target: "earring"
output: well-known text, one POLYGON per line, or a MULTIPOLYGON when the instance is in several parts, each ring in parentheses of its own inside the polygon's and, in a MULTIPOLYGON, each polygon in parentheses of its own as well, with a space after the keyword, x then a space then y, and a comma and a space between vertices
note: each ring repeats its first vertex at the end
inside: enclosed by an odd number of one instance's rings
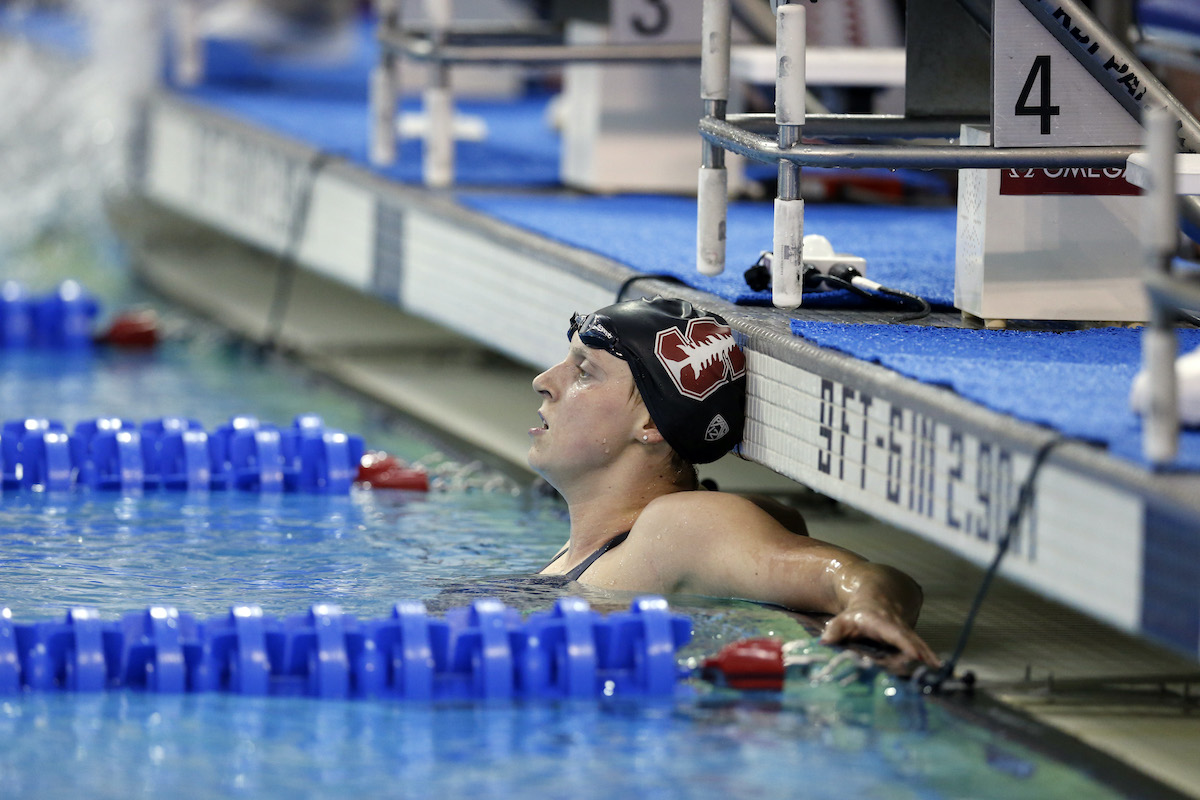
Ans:
POLYGON ((648 440, 648 435, 644 434, 641 439, 645 442, 649 441, 648 440))

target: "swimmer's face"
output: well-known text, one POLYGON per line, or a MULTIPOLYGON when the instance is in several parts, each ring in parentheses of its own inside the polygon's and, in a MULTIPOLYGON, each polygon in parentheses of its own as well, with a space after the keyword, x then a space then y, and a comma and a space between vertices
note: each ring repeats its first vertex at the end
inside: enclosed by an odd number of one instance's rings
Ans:
POLYGON ((531 444, 528 458, 530 466, 554 486, 576 475, 594 470, 614 461, 630 443, 636 443, 648 415, 637 393, 629 367, 624 361, 607 352, 585 346, 574 334, 565 360, 535 377, 533 387, 543 400, 539 409, 541 425, 530 430, 531 444))

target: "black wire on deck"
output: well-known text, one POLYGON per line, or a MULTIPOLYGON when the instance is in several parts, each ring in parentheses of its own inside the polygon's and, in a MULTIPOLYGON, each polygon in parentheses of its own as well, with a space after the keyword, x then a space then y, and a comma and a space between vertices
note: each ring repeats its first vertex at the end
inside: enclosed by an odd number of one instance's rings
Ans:
MULTIPOLYGON (((818 289, 823 286, 846 290, 868 299, 879 299, 880 294, 896 298, 902 302, 916 305, 916 310, 893 320, 898 323, 911 322, 928 316, 932 310, 931 304, 920 296, 890 287, 880 286, 872 292, 855 284, 851 278, 861 276, 852 268, 845 265, 835 265, 844 266, 853 274, 847 275, 822 273, 814 267, 806 268, 801 282, 806 289, 818 289)), ((757 292, 769 290, 771 282, 770 270, 766 263, 770 253, 765 250, 757 262, 744 272, 744 278, 750 289, 757 292)))
POLYGON ((636 273, 627 278, 621 283, 616 292, 616 302, 620 302, 624 300, 624 294, 629 287, 636 282, 645 279, 652 279, 682 285, 686 285, 683 281, 674 275, 663 273, 636 273))
POLYGON ((821 276, 826 283, 832 280, 866 297, 875 297, 876 293, 898 298, 903 302, 914 303, 918 306, 915 312, 897 318, 895 322, 909 322, 926 317, 931 311, 930 303, 917 295, 870 281, 855 268, 848 264, 836 264, 829 269, 829 274, 821 276), (860 285, 859 280, 872 284, 869 290, 860 285))
POLYGON ((260 354, 264 354, 277 348, 298 268, 297 251, 307 228, 313 190, 319 173, 333 158, 333 154, 321 151, 314 154, 306 163, 302 181, 293 205, 285 243, 277 258, 277 275, 271 304, 268 313, 263 339, 259 347, 260 354))
MULTIPOLYGON (((918 671, 912 679, 928 691, 939 692, 952 677, 968 641, 978 614, 991 584, 1012 541, 1017 534, 1035 495, 1035 482, 1050 453, 1058 446, 1070 440, 1065 436, 1057 435, 1041 445, 1035 453, 1028 475, 1020 487, 1016 504, 1009 516, 1004 533, 997 543, 996 553, 983 578, 966 617, 954 650, 949 658, 944 661, 941 667, 933 671, 918 671)), ((974 682, 973 674, 963 679, 968 685, 974 682)))

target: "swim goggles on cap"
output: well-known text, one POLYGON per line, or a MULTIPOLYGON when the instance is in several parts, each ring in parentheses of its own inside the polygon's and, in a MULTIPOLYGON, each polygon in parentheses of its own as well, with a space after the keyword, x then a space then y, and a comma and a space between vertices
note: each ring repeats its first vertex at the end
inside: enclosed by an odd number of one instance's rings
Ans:
POLYGON ((578 313, 573 313, 570 322, 568 330, 568 339, 578 332, 581 342, 587 347, 604 350, 624 360, 626 356, 619 350, 620 342, 616 335, 605 325, 607 319, 593 312, 585 316, 578 313))

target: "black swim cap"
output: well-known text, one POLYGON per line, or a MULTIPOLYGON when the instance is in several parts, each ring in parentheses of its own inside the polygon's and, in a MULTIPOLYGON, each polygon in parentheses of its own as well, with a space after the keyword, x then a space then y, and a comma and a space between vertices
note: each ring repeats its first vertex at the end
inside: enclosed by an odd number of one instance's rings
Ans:
POLYGON ((669 445, 688 462, 701 465, 718 459, 741 441, 745 410, 745 357, 722 316, 699 312, 687 301, 660 297, 616 303, 587 316, 573 315, 567 337, 577 332, 585 346, 605 350, 627 362, 648 412, 669 445))

